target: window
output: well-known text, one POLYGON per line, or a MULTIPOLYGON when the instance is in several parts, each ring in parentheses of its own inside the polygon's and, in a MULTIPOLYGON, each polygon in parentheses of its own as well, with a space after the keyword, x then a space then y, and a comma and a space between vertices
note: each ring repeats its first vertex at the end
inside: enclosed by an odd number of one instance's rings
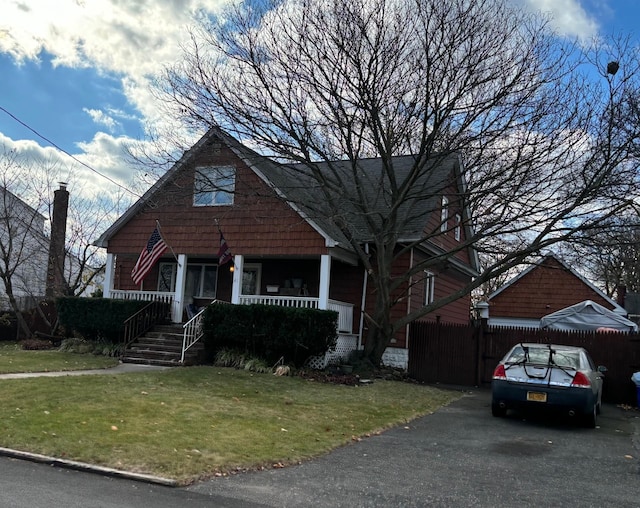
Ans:
POLYGON ((185 285, 185 295, 190 296, 204 298, 216 298, 217 265, 199 265, 188 265, 187 269, 185 285))
POLYGON ((160 263, 159 266, 158 289, 159 292, 171 292, 175 291, 175 283, 177 267, 177 263, 160 263))
MULTIPOLYGON (((217 265, 209 264, 188 264, 187 269, 185 285, 185 294, 188 297, 205 298, 215 298, 216 294, 217 278, 217 265)), ((158 291, 163 292, 176 292, 176 285, 177 263, 160 263, 159 268, 158 287, 158 291)))
POLYGON ((255 295, 260 294, 261 280, 261 264, 245 264, 243 268, 243 273, 241 295, 255 295))
POLYGON ((435 278, 435 274, 431 272, 424 270, 424 306, 431 304, 434 300, 435 278))
POLYGON ((235 168, 231 167, 200 167, 196 169, 194 181, 194 206, 216 206, 233 204, 233 195, 235 188, 235 168))
POLYGON ((456 213, 455 217, 454 236, 454 237, 456 241, 460 241, 461 239, 461 215, 456 213))
POLYGON ((441 209, 441 224, 440 228, 441 232, 446 232, 448 228, 448 215, 449 211, 448 209, 449 205, 449 201, 446 196, 442 196, 441 209))

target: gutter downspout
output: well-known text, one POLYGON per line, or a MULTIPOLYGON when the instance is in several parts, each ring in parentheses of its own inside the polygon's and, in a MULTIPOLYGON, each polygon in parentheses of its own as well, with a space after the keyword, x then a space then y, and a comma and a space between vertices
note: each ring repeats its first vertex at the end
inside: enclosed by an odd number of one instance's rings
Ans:
MULTIPOLYGON (((358 339, 357 350, 362 350, 362 338, 364 323, 364 319, 366 300, 366 296, 368 281, 368 273, 366 269, 364 271, 363 287, 362 290, 361 307, 361 311, 359 327, 358 339)), ((367 242, 365 245, 365 253, 369 255, 369 245, 367 242)))
MULTIPOLYGON (((411 314, 411 306, 413 283, 413 276, 411 276, 408 282, 409 282, 407 302, 407 315, 411 314)), ((410 324, 407 324, 405 330, 405 348, 409 351, 410 328, 410 324)), ((414 265, 414 254, 415 250, 412 247, 410 257, 410 271, 414 265)))

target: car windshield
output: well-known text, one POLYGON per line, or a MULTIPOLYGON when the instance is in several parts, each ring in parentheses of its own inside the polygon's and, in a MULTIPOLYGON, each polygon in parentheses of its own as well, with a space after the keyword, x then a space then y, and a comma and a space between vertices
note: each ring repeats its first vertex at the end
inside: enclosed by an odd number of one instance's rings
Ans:
POLYGON ((580 356, 578 350, 561 350, 544 347, 519 346, 513 349, 511 355, 506 359, 507 363, 549 364, 548 363, 560 366, 574 369, 578 369, 580 365, 580 356))

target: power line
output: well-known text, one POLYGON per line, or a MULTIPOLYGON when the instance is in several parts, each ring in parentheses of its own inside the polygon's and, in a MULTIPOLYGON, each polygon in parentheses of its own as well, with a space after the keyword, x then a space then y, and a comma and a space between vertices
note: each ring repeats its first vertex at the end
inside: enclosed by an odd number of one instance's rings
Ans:
POLYGON ((72 159, 79 164, 85 167, 99 176, 107 180, 118 187, 128 192, 138 198, 142 197, 141 196, 114 180, 110 177, 100 172, 79 159, 31 127, 6 109, 0 105, 0 110, 5 113, 17 122, 29 130, 37 136, 48 143, 52 146, 72 159))

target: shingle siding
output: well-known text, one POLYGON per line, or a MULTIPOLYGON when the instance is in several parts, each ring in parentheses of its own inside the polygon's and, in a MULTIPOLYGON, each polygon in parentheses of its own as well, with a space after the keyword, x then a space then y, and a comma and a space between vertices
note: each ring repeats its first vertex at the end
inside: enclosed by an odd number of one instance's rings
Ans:
POLYGON ((227 148, 214 157, 209 154, 197 158, 175 178, 165 184, 166 192, 157 193, 158 197, 128 222, 109 239, 107 252, 139 254, 158 221, 165 240, 176 253, 186 253, 192 256, 216 256, 219 244, 218 224, 233 252, 247 256, 292 255, 319 255, 327 252, 324 238, 283 201, 252 171, 227 148), (233 205, 203 207, 193 206, 193 183, 194 167, 205 164, 230 165, 236 167, 236 193, 233 205))
POLYGON ((535 267, 512 284, 505 288, 489 300, 489 312, 491 317, 500 317, 538 319, 548 314, 585 300, 591 300, 609 309, 613 309, 612 305, 599 293, 590 287, 560 262, 552 257, 547 257, 541 264, 535 267))

